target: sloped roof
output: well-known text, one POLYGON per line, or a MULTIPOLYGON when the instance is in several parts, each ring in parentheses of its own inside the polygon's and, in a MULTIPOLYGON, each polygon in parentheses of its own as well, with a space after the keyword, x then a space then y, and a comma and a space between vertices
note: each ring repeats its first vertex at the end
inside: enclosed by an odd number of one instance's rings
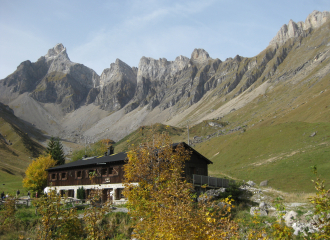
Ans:
POLYGON ((192 152, 200 157, 209 164, 213 164, 214 163, 207 158, 201 154, 193 148, 189 146, 189 145, 184 142, 180 142, 178 143, 174 143, 173 146, 174 147, 178 146, 179 144, 183 144, 185 148, 190 148, 188 149, 192 151, 192 152))
POLYGON ((73 168, 90 165, 97 165, 99 164, 112 162, 125 161, 127 158, 127 154, 124 152, 120 152, 122 153, 113 154, 109 156, 98 156, 85 158, 72 162, 62 165, 57 166, 52 168, 47 169, 47 171, 50 171, 63 169, 68 168, 73 168))
MULTIPOLYGON (((91 165, 96 165, 106 163, 114 162, 118 162, 127 160, 127 153, 125 152, 120 152, 120 153, 109 155, 111 156, 98 156, 81 159, 74 162, 72 162, 62 165, 47 169, 47 171, 59 170, 62 169, 73 168, 91 165)), ((172 145, 175 149, 179 144, 183 144, 185 148, 187 148, 200 157, 209 164, 210 164, 214 163, 212 162, 201 154, 188 145, 184 142, 179 142, 181 143, 175 143, 172 145)))

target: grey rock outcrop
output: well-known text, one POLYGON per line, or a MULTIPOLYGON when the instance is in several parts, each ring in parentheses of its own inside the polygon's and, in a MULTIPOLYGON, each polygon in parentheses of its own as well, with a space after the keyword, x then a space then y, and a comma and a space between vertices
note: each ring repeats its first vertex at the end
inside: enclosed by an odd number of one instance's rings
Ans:
POLYGON ((137 77, 137 82, 140 83, 144 77, 145 80, 146 79, 150 79, 150 81, 161 81, 174 76, 177 73, 182 70, 187 66, 189 62, 189 58, 182 56, 180 56, 175 59, 175 61, 167 61, 167 59, 163 58, 156 60, 152 58, 150 58, 142 57, 139 63, 137 77))
MULTIPOLYGON (((132 101, 126 109, 127 112, 130 111, 139 106, 144 107, 142 106, 148 105, 148 109, 152 109, 157 106, 165 99, 172 101, 169 105, 174 104, 178 101, 181 97, 177 95, 169 99, 167 95, 173 88, 173 85, 180 81, 180 76, 178 76, 184 69, 186 70, 190 66, 188 57, 180 56, 173 61, 168 61, 164 58, 157 60, 150 58, 142 57, 139 64, 137 75, 137 84, 136 91, 134 97, 132 101)), ((181 95, 182 90, 176 88, 175 91, 181 95)))
POLYGON ((329 18, 330 20, 330 12, 328 11, 321 12, 319 11, 314 10, 311 14, 309 14, 305 21, 304 26, 304 30, 306 30, 310 28, 314 29, 319 27, 325 23, 329 18))
POLYGON ((260 182, 260 186, 267 186, 268 184, 268 180, 267 180, 260 182))
POLYGON ((253 182, 254 181, 249 180, 247 183, 249 186, 253 187, 257 184, 253 182))
MULTIPOLYGON (((136 85, 136 72, 130 67, 125 63, 118 59, 117 58, 116 62, 111 64, 109 68, 104 70, 101 75, 100 80, 100 85, 98 93, 95 97, 94 103, 99 106, 103 109, 109 111, 115 111, 120 109, 123 107, 131 100, 135 93, 136 85)), ((91 99, 89 102, 93 99, 93 95, 98 91, 92 89, 89 95, 91 99)))
POLYGON ((225 188, 220 188, 218 189, 211 189, 206 191, 205 194, 202 195, 197 198, 197 200, 198 202, 203 201, 201 202, 209 201, 219 198, 220 195, 226 191, 225 188))
POLYGON ((250 215, 254 216, 258 216, 262 217, 263 216, 267 216, 268 214, 266 210, 265 209, 261 209, 258 207, 251 207, 250 210, 250 215))
POLYGON ((311 30, 319 27, 327 21, 330 17, 330 13, 327 11, 321 12, 317 11, 313 11, 306 19, 305 22, 300 22, 296 23, 292 20, 290 20, 288 24, 284 24, 273 39, 271 40, 270 45, 277 45, 275 44, 281 45, 285 43, 288 39, 292 38, 296 38, 305 34, 307 30, 311 30))
POLYGON ((71 62, 67 54, 66 49, 62 44, 58 44, 53 48, 48 50, 48 52, 45 56, 45 61, 50 65, 47 73, 57 72, 61 72, 65 74, 69 74, 83 85, 88 88, 98 87, 100 81, 99 77, 95 71, 81 64, 71 62))
POLYGON ((100 77, 100 87, 102 88, 109 84, 110 84, 117 81, 126 80, 130 82, 135 85, 137 81, 136 77, 136 72, 129 66, 125 63, 119 59, 116 59, 115 63, 110 63, 110 68, 104 69, 100 77))
POLYGON ((13 93, 22 94, 26 92, 32 92, 36 86, 47 73, 49 66, 44 57, 40 57, 37 62, 33 63, 29 60, 23 62, 19 65, 14 73, 10 75, 0 82, 0 86, 2 85, 6 90, 3 92, 9 93, 13 93))
POLYGON ((291 211, 289 212, 284 216, 285 224, 289 227, 291 227, 294 222, 297 218, 297 214, 298 215, 295 211, 291 211))
POLYGON ((45 62, 47 66, 47 71, 43 78, 38 83, 32 91, 31 96, 39 102, 59 104, 64 112, 69 112, 78 108, 81 102, 85 100, 90 89, 99 85, 99 76, 91 69, 81 64, 71 62, 66 51, 66 48, 61 44, 57 44, 56 46, 48 50, 47 54, 39 59, 38 62, 41 61, 45 62))
POLYGON ((60 105, 63 112, 69 112, 76 109, 79 105, 80 102, 84 100, 87 94, 87 89, 78 81, 69 74, 65 74, 60 72, 53 72, 46 75, 31 94, 32 97, 40 102, 45 103, 55 103, 60 105))
POLYGON ((210 59, 211 60, 212 60, 207 52, 203 49, 194 49, 194 50, 191 55, 191 62, 197 65, 206 65, 210 59))
MULTIPOLYGON (((210 119, 230 113, 230 109, 237 111, 264 92, 270 91, 276 85, 299 83, 305 77, 314 70, 320 74, 320 79, 327 73, 330 41, 328 36, 330 25, 328 12, 321 13, 316 11, 309 15, 305 22, 296 23, 291 21, 281 29, 272 42, 274 46, 267 48, 255 57, 249 58, 237 55, 224 61, 217 59, 212 59, 204 49, 195 49, 192 53, 190 58, 179 56, 173 61, 169 61, 163 58, 157 60, 145 57, 141 58, 138 68, 131 67, 119 60, 111 64, 109 68, 105 69, 100 77, 92 70, 81 64, 71 62, 66 49, 62 44, 58 44, 35 62, 26 61, 20 64, 16 71, 4 79, 0 81, 0 101, 7 104, 21 105, 14 110, 26 121, 34 122, 43 130, 47 132, 50 125, 55 131, 66 128, 75 133, 73 139, 80 141, 81 134, 94 135, 99 139, 105 136, 105 129, 109 128, 107 132, 115 135, 118 140, 133 131, 141 125, 157 122, 175 124, 188 116, 195 124, 200 120, 210 119), (78 128, 75 121, 70 122, 67 113, 78 109, 82 108, 76 118, 81 120, 78 128), (25 117, 27 107, 34 109, 40 108, 43 113, 38 116, 34 113, 29 116, 25 117), (83 109, 95 109, 100 112, 92 119, 83 109), (136 121, 130 121, 129 116, 124 114, 138 108, 140 110, 132 112, 136 121), (115 124, 102 124, 92 129, 92 125, 102 120, 110 122, 115 124), (321 63, 325 65, 323 70, 317 70, 321 63), (111 115, 122 108, 118 114, 111 115), (285 61, 285 67, 279 67, 285 61), (57 122, 53 126, 50 121, 57 122), (196 107, 189 108, 197 103, 196 107), (65 113, 60 113, 60 108, 65 113), (309 55, 303 55, 309 51, 309 55)), ((202 138, 197 138, 193 140, 198 142, 220 134, 229 134, 235 131, 245 131, 243 126, 236 127, 222 132, 212 133, 202 138)), ((266 95, 259 100, 265 99, 266 95)))
POLYGON ((309 137, 313 137, 316 136, 317 132, 317 131, 313 132, 309 137))

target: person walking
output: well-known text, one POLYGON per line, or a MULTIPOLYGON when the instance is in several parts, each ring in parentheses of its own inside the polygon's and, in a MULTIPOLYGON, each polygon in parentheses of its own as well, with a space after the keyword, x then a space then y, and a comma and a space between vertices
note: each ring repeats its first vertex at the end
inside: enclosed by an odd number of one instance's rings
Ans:
POLYGON ((28 193, 28 199, 30 199, 30 191, 28 191, 27 195, 28 193))
POLYGON ((20 192, 19 188, 16 193, 16 198, 18 198, 20 193, 20 192))
POLYGON ((1 200, 4 200, 4 196, 5 198, 4 190, 1 194, 1 200))

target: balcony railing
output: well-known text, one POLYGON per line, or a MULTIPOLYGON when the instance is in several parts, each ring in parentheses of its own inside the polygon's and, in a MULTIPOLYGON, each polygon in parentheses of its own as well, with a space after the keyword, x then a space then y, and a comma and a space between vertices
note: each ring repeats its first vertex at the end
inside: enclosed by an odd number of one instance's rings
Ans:
POLYGON ((193 185, 196 186, 200 186, 207 185, 207 187, 216 188, 228 188, 229 186, 229 179, 218 178, 214 177, 205 176, 193 174, 193 185))

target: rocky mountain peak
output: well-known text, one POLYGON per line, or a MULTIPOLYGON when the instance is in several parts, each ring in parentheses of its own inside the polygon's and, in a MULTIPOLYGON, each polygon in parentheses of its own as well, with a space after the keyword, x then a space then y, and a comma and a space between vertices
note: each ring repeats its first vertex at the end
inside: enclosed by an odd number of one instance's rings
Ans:
POLYGON ((49 61, 54 59, 60 55, 67 59, 68 61, 69 59, 69 58, 67 54, 66 49, 63 45, 62 43, 58 43, 60 44, 56 44, 53 48, 49 49, 47 54, 45 56, 46 60, 49 61))
POLYGON ((142 57, 139 63, 138 71, 137 76, 137 82, 140 82, 142 78, 149 79, 152 81, 165 79, 165 76, 171 76, 175 75, 178 71, 182 70, 189 62, 188 58, 183 56, 179 56, 174 60, 176 61, 169 61, 165 58, 161 58, 158 60, 152 58, 142 57))
POLYGON ((66 49, 63 44, 59 43, 52 48, 48 50, 48 53, 44 56, 47 63, 49 67, 47 74, 50 74, 54 72, 58 72, 66 74, 69 74, 82 85, 88 88, 92 88, 99 85, 99 77, 95 71, 87 67, 82 64, 71 62, 68 56, 66 49))
POLYGON ((306 22, 300 22, 296 23, 292 20, 290 20, 288 24, 284 24, 273 39, 271 40, 270 45, 274 45, 278 44, 280 45, 284 44, 287 40, 291 38, 295 38, 301 36, 304 32, 305 30, 318 28, 319 27, 323 24, 329 19, 330 19, 330 14, 328 11, 320 12, 315 10, 310 14, 308 16, 305 21, 306 22))
POLYGON ((309 14, 305 21, 304 26, 304 30, 311 28, 313 29, 316 28, 320 27, 323 24, 329 19, 330 19, 330 12, 328 11, 321 12, 319 11, 314 10, 311 14, 309 14))
POLYGON ((204 64, 208 62, 208 60, 212 60, 211 59, 208 53, 203 49, 194 49, 194 50, 191 55, 191 61, 194 63, 200 64, 204 64))
POLYGON ((131 67, 124 62, 117 58, 115 62, 110 64, 110 68, 104 69, 100 77, 100 87, 103 87, 111 82, 118 80, 120 80, 124 77, 128 80, 135 84, 136 84, 136 75, 131 67))

